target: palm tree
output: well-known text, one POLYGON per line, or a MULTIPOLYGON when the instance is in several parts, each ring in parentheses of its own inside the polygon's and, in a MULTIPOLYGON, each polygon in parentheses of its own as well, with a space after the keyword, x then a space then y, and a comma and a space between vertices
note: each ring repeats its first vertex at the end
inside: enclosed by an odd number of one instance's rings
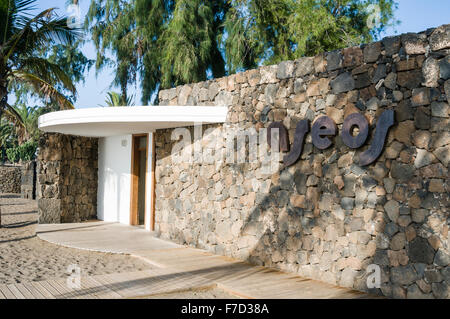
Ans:
POLYGON ((17 141, 14 130, 14 126, 8 121, 6 119, 2 119, 0 122, 0 163, 4 163, 6 154, 6 149, 12 146, 17 143, 17 141))
POLYGON ((13 87, 28 86, 34 93, 48 101, 52 101, 58 104, 60 109, 67 109, 74 108, 71 102, 54 87, 58 84, 75 96, 77 91, 69 76, 56 65, 41 57, 37 54, 37 50, 59 43, 71 44, 81 36, 80 30, 70 28, 65 17, 56 17, 55 8, 49 8, 32 17, 29 12, 35 9, 36 0, 1 0, 0 5, 0 124, 2 115, 6 109, 16 118, 20 118, 15 109, 8 104, 8 93, 13 87))
POLYGON ((69 76, 57 65, 43 58, 38 57, 37 50, 43 47, 49 47, 54 44, 59 43, 70 44, 81 36, 79 29, 72 29, 67 26, 67 21, 65 17, 57 17, 53 8, 45 10, 33 17, 29 16, 29 11, 34 9, 35 0, 3 0, 0 6, 0 114, 7 109, 14 113, 13 108, 7 103, 9 89, 23 85, 29 87, 33 92, 42 98, 56 102, 60 109, 67 109, 74 108, 71 102, 54 87, 60 85, 74 95, 76 94, 76 89, 69 76))
POLYGON ((116 92, 110 91, 112 92, 107 92, 107 99, 106 97, 105 102, 109 107, 122 106, 129 106, 133 105, 133 96, 124 99, 122 95, 116 92))
MULTIPOLYGON (((5 120, 0 119, 0 163, 4 163, 6 147, 7 149, 14 141, 15 136, 14 135, 14 129, 13 125, 9 122, 5 120)), ((0 208, 0 228, 1 226, 1 206, 0 208)))
POLYGON ((39 135, 38 124, 38 117, 47 112, 51 110, 49 108, 39 107, 28 107, 24 104, 17 105, 11 106, 7 109, 4 112, 6 119, 15 124, 15 135, 18 139, 18 143, 21 144, 25 141, 32 139, 37 140, 39 135))

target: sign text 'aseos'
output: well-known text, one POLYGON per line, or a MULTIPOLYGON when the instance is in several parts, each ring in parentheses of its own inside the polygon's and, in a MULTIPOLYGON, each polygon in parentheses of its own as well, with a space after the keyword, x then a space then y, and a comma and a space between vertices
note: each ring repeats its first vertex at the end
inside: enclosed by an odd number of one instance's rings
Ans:
MULTIPOLYGON (((303 145, 306 135, 309 131, 309 120, 305 119, 298 122, 295 131, 293 144, 290 151, 289 136, 286 127, 280 122, 274 122, 269 125, 267 137, 269 146, 271 145, 272 129, 279 129, 279 150, 285 152, 291 151, 283 157, 284 166, 291 166, 299 159, 303 149, 303 145)), ((378 119, 375 130, 374 136, 372 142, 367 150, 360 154, 358 165, 365 166, 375 161, 381 154, 389 129, 394 123, 394 110, 385 110, 378 119)), ((349 147, 355 149, 361 147, 365 142, 368 136, 369 130, 368 120, 361 113, 353 113, 345 117, 341 134, 343 142, 349 147), (352 130, 357 127, 359 131, 357 135, 353 137, 352 130)), ((330 117, 326 116, 320 116, 313 124, 311 130, 312 142, 318 149, 327 149, 332 143, 329 136, 335 136, 337 130, 336 125, 330 117)))

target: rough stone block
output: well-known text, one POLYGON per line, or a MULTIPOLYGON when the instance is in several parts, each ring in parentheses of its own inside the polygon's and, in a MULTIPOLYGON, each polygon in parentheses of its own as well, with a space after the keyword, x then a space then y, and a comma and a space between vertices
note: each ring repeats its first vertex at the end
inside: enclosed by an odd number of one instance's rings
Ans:
POLYGON ((426 35, 422 34, 408 33, 407 34, 403 34, 401 37, 403 47, 405 48, 406 54, 410 55, 425 54, 426 52, 426 46, 427 44, 426 39, 426 35))
POLYGON ((372 63, 376 61, 379 57, 381 53, 381 42, 374 42, 376 43, 371 43, 365 46, 364 49, 364 62, 368 63, 372 63))
POLYGON ((430 36, 429 41, 431 50, 436 51, 448 48, 450 47, 450 24, 446 24, 435 29, 431 35, 430 36))
POLYGON ((304 57, 297 60, 296 61, 295 77, 302 77, 309 74, 314 72, 314 58, 312 57, 304 57))
POLYGON ((333 94, 337 94, 350 91, 354 89, 355 87, 355 82, 350 72, 345 72, 336 77, 335 79, 330 82, 333 94))
POLYGON ((61 223, 61 199, 57 199, 39 198, 38 201, 39 223, 44 224, 61 223))

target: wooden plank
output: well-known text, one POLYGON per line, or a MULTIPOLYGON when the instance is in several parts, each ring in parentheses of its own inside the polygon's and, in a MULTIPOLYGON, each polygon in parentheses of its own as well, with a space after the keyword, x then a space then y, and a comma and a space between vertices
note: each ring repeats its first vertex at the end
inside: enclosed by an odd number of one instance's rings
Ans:
POLYGON ((89 280, 97 287, 99 287, 103 289, 98 292, 100 293, 96 293, 96 296, 101 299, 115 299, 122 298, 122 296, 106 285, 103 285, 93 277, 89 277, 88 280, 89 280))
POLYGON ((122 296, 118 293, 113 290, 109 285, 105 285, 101 283, 101 282, 94 278, 90 277, 89 279, 93 282, 95 282, 96 286, 100 288, 96 294, 96 297, 100 299, 115 299, 122 298, 122 296))
POLYGON ((8 289, 13 293, 17 300, 18 299, 26 299, 24 295, 20 292, 14 284, 11 284, 7 285, 8 289))
POLYGON ((143 283, 143 281, 148 275, 142 272, 138 273, 124 273, 119 276, 115 275, 106 275, 112 277, 114 276, 112 285, 121 287, 115 291, 119 292, 120 290, 120 295, 127 297, 131 297, 135 296, 136 292, 140 290, 143 283))
POLYGON ((2 293, 1 288, 0 290, 0 299, 7 299, 5 295, 2 293))
POLYGON ((31 285, 42 294, 45 299, 55 299, 55 297, 40 283, 42 282, 30 282, 31 285))
POLYGON ((47 281, 40 281, 40 285, 44 287, 48 292, 52 294, 55 299, 62 299, 58 297, 62 294, 57 290, 47 281))
POLYGON ((80 278, 81 288, 79 289, 74 289, 75 298, 78 299, 98 299, 98 297, 99 293, 103 290, 108 290, 107 288, 103 288, 99 283, 94 280, 89 276, 88 276, 80 278))
MULTIPOLYGON (((98 278, 102 276, 100 275, 98 275, 94 277, 90 277, 90 279, 94 279, 98 286, 102 286, 109 290, 110 292, 111 290, 111 294, 117 297, 113 297, 115 298, 122 298, 122 296, 117 292, 109 287, 110 283, 106 281, 103 281, 102 278, 98 278)), ((107 294, 105 291, 99 291, 99 293, 96 293, 96 297, 100 299, 104 299, 107 294)))
POLYGON ((7 299, 17 299, 13 293, 8 289, 7 285, 0 285, 0 290, 2 293, 6 298, 7 299))
POLYGON ((151 277, 144 279, 144 280, 141 285, 137 286, 134 290, 132 290, 128 297, 131 298, 141 296, 149 295, 159 291, 170 291, 176 289, 174 286, 164 281, 157 277, 151 277))
POLYGON ((57 295, 55 297, 58 299, 66 299, 70 298, 68 296, 70 292, 68 291, 64 288, 59 285, 56 281, 57 280, 48 280, 47 283, 57 291, 57 295))
POLYGON ((139 135, 132 135, 131 159, 131 179, 130 202, 130 225, 138 225, 138 193, 139 165, 138 146, 137 140, 139 137, 139 135))
POLYGON ((155 132, 151 132, 151 157, 152 155, 151 162, 151 184, 150 188, 151 192, 150 215, 150 230, 153 231, 155 230, 155 216, 156 212, 155 207, 156 197, 156 193, 155 189, 156 185, 156 177, 155 173, 156 167, 155 136, 155 132))
POLYGON ((130 295, 130 288, 132 285, 130 281, 138 280, 148 276, 148 273, 144 271, 128 273, 115 274, 99 275, 93 278, 101 284, 106 286, 118 297, 122 298, 126 297, 130 295))
POLYGON ((116 293, 121 296, 122 299, 125 296, 122 291, 127 288, 127 286, 124 281, 122 283, 121 279, 124 277, 119 274, 113 279, 110 275, 103 275, 95 276, 95 280, 101 284, 107 286, 108 288, 116 293))
POLYGON ((86 284, 86 285, 90 287, 91 293, 92 296, 97 299, 102 299, 107 297, 104 296, 109 296, 111 290, 107 287, 96 280, 92 277, 84 277, 83 280, 86 284))
POLYGON ((21 283, 17 283, 19 284, 15 284, 15 285, 17 288, 23 295, 26 299, 36 299, 34 295, 21 283))
POLYGON ((96 291, 102 288, 97 286, 91 279, 90 281, 90 277, 82 277, 81 280, 81 289, 78 294, 77 299, 97 299, 97 295, 96 291))
POLYGON ((24 282, 23 284, 26 289, 31 292, 33 296, 37 299, 45 299, 45 296, 38 291, 31 283, 32 282, 24 282))
POLYGON ((149 145, 150 141, 149 139, 149 135, 147 132, 146 137, 146 147, 144 150, 146 151, 145 160, 145 170, 144 179, 145 177, 144 186, 144 207, 145 205, 144 214, 144 224, 146 229, 148 224, 150 228, 148 229, 153 230, 149 224, 151 223, 151 210, 150 213, 150 217, 148 213, 147 208, 147 207, 151 207, 151 201, 149 204, 147 201, 147 193, 148 189, 147 184, 148 167, 149 163, 148 164, 149 145))
POLYGON ((64 299, 71 299, 75 298, 77 294, 77 291, 78 290, 67 287, 66 280, 67 279, 55 279, 57 280, 52 280, 52 283, 56 286, 55 288, 64 293, 64 299))

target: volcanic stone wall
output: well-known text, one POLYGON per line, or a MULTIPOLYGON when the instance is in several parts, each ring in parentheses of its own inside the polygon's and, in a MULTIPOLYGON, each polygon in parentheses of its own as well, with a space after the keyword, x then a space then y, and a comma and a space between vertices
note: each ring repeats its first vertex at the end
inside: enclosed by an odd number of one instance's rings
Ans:
POLYGON ((0 193, 21 193, 21 166, 6 165, 2 165, 0 168, 0 193))
POLYGON ((36 184, 37 180, 36 171, 36 161, 28 161, 30 162, 23 163, 21 167, 21 197, 27 199, 36 199, 36 184))
POLYGON ((307 135, 301 159, 294 165, 270 175, 261 174, 260 165, 253 163, 233 164, 173 163, 172 148, 178 141, 171 140, 172 129, 156 132, 156 228, 161 237, 249 261, 254 264, 272 267, 330 283, 395 298, 449 298, 450 271, 449 202, 450 123, 449 114, 450 89, 450 24, 416 34, 412 33, 386 38, 378 42, 271 65, 221 78, 161 91, 158 98, 161 105, 225 105, 230 107, 225 125, 212 125, 217 128, 231 127, 265 129, 273 121, 283 121, 292 143, 296 125, 301 118, 312 121, 325 114, 334 120, 340 133, 345 116, 358 111, 369 120, 370 132, 365 146, 357 150, 346 147, 338 133, 328 149, 320 150, 312 145, 311 134, 307 135), (382 155, 373 163, 364 167, 358 166, 356 160, 372 141, 378 117, 386 109, 395 110, 395 122, 388 134, 382 155), (368 289, 367 280, 372 263, 381 267, 381 287, 368 289))
POLYGON ((50 133, 44 133, 39 140, 39 150, 37 168, 37 190, 39 219, 39 223, 59 223, 78 222, 96 218, 98 175, 98 139, 50 133))

